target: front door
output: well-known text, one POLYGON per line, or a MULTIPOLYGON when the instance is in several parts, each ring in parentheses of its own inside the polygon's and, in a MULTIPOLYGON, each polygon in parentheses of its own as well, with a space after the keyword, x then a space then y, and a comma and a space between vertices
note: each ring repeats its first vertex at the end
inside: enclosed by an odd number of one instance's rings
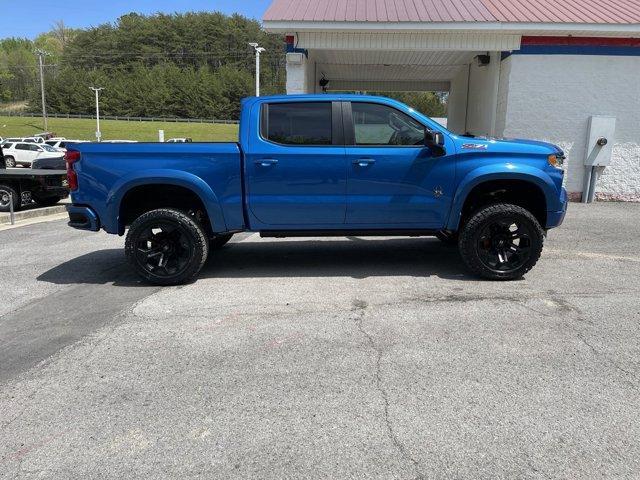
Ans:
POLYGON ((345 123, 346 155, 348 162, 347 208, 346 223, 354 227, 370 228, 443 228, 450 205, 454 177, 453 156, 435 156, 433 151, 425 145, 425 126, 405 113, 389 105, 353 101, 349 112, 348 103, 345 107, 345 123))
POLYGON ((346 182, 347 168, 342 133, 341 102, 319 101, 313 102, 287 101, 262 104, 260 115, 260 129, 245 155, 249 213, 252 217, 252 224, 262 229, 309 229, 315 227, 339 226, 344 223, 346 204, 346 182))

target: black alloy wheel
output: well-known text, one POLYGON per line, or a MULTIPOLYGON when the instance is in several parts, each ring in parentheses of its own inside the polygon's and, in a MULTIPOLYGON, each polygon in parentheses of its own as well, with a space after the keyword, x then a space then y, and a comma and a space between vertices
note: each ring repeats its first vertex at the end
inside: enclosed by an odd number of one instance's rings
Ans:
POLYGON ((477 252, 484 265, 493 270, 503 272, 512 272, 522 267, 531 256, 532 240, 532 232, 530 227, 525 223, 514 217, 503 217, 488 222, 480 231, 477 237, 476 246, 477 252))
POLYGON ((127 256, 139 275, 152 283, 160 285, 173 285, 185 283, 199 272, 207 258, 208 248, 208 241, 201 226, 190 216, 180 211, 171 209, 158 209, 144 214, 134 221, 128 233, 125 247, 127 256))
POLYGON ((544 232, 536 219, 530 212, 519 206, 508 204, 494 204, 483 208, 474 214, 464 226, 460 234, 459 247, 463 259, 471 271, 485 278, 496 280, 509 280, 520 278, 534 266, 541 254, 544 238, 544 232))

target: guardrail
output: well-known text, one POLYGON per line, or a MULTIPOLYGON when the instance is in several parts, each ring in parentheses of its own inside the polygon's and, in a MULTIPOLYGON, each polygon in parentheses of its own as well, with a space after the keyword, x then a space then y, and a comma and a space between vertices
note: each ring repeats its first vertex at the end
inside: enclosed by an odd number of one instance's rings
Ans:
MULTIPOLYGON (((224 124, 239 124, 239 120, 235 120, 208 118, 190 118, 168 117, 146 117, 124 116, 105 116, 101 115, 100 120, 114 120, 134 122, 159 122, 182 123, 201 123, 224 124)), ((96 119, 95 115, 75 114, 68 114, 48 113, 47 118, 86 119, 96 119)), ((0 111, 0 116, 27 117, 40 117, 42 113, 25 112, 0 111)))

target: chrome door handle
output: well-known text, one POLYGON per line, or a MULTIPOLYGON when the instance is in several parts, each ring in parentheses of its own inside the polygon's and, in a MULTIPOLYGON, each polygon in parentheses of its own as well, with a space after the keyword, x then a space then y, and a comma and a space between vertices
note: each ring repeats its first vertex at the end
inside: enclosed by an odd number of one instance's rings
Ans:
POLYGON ((362 159, 355 160, 354 159, 353 164, 361 167, 365 167, 371 165, 375 163, 375 159, 371 158, 360 158, 362 159))
POLYGON ((261 160, 256 160, 254 163, 259 166, 265 167, 272 166, 278 163, 278 159, 259 159, 261 160))

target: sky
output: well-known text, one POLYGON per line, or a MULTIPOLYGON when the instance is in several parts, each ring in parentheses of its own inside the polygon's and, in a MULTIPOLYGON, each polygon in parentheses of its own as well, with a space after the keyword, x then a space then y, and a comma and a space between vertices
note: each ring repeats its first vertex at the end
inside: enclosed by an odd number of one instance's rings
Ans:
POLYGON ((0 27, 0 38, 11 37, 24 37, 32 39, 41 33, 49 31, 56 20, 63 20, 68 27, 77 28, 95 26, 103 23, 115 21, 121 15, 131 12, 150 14, 158 12, 168 13, 194 11, 220 11, 228 14, 237 13, 260 20, 272 0, 0 0, 0 8, 3 20, 0 27))

